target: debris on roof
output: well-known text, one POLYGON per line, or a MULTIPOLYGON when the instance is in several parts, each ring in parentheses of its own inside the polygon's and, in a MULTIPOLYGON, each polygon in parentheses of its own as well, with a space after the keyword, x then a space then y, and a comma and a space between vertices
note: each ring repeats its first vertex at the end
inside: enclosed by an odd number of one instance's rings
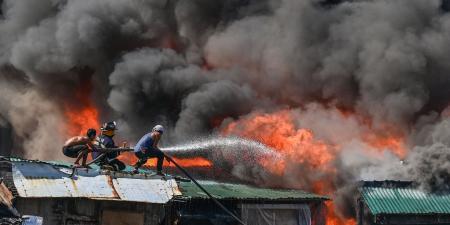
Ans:
POLYGON ((423 214, 421 215, 430 214, 450 214, 450 192, 444 193, 428 193, 414 186, 412 182, 398 181, 365 181, 360 189, 361 191, 362 197, 373 215, 382 214, 423 214))
MULTIPOLYGON (((4 157, 0 156, 0 159, 5 160, 12 162, 30 162, 42 164, 46 164, 59 167, 72 168, 74 164, 70 163, 61 161, 46 161, 36 160, 24 159, 16 157, 4 157)), ((145 175, 153 175, 154 173, 149 170, 141 169, 140 169, 138 174, 134 176, 145 175)), ((124 174, 121 172, 130 173, 134 168, 130 166, 126 166, 126 168, 120 172, 116 173, 119 174, 124 174)), ((93 170, 101 171, 100 170, 102 169, 97 165, 92 163, 89 167, 93 170)))

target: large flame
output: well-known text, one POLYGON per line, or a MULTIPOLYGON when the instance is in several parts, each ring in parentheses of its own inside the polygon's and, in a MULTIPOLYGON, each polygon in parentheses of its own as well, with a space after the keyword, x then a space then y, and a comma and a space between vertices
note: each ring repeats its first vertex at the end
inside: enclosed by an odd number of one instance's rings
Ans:
POLYGON ((67 135, 71 136, 78 135, 83 135, 85 134, 87 129, 91 128, 98 129, 99 125, 98 118, 98 112, 96 108, 90 105, 88 105, 78 110, 74 110, 70 108, 66 109, 65 114, 67 118, 68 121, 67 126, 67 135))
POLYGON ((326 224, 329 225, 344 225, 342 224, 349 225, 356 225, 356 220, 351 218, 349 219, 342 218, 340 217, 336 214, 334 205, 332 201, 329 201, 325 203, 327 207, 327 220, 326 224))
POLYGON ((386 133, 380 134, 373 133, 369 133, 365 134, 363 138, 366 143, 376 149, 380 150, 384 150, 388 149, 398 156, 402 158, 404 158, 405 157, 407 152, 404 141, 404 137, 403 135, 396 132, 389 132, 392 130, 388 128, 385 128, 386 133))
MULTIPOLYGON (((309 130, 305 129, 296 129, 291 116, 288 110, 284 110, 271 114, 263 114, 231 123, 223 130, 224 134, 228 135, 232 134, 251 139, 255 139, 271 147, 280 152, 289 159, 299 163, 304 163, 310 166, 314 169, 321 170, 329 170, 328 164, 333 161, 336 154, 337 149, 318 140, 314 139, 313 133, 309 130)), ((279 171, 280 167, 275 170, 279 171)), ((281 166, 285 166, 282 162, 281 166)))
MULTIPOLYGON (((265 168, 275 174, 284 175, 288 163, 296 163, 311 171, 315 171, 325 174, 312 181, 313 182, 309 188, 314 192, 325 195, 333 196, 335 191, 335 186, 331 178, 339 172, 333 162, 342 150, 339 143, 327 143, 324 141, 316 139, 312 131, 307 129, 297 128, 292 115, 289 110, 283 110, 269 114, 265 113, 260 113, 253 116, 240 119, 227 125, 223 130, 224 135, 237 135, 243 137, 257 140, 273 148, 284 156, 285 162, 269 163, 264 159, 259 162, 265 168)), ((388 126, 382 136, 376 132, 369 132, 366 134, 361 134, 361 138, 367 145, 373 147, 377 152, 381 152, 387 149, 399 156, 404 156, 406 152, 402 136, 389 131, 388 126)), ((357 224, 355 219, 350 219, 342 218, 335 213, 335 209, 332 202, 327 202, 327 225, 357 224)), ((370 126, 364 125, 361 126, 366 126, 367 130, 371 131, 370 126)), ((343 116, 349 116, 347 111, 343 116)))
POLYGON ((67 119, 67 122, 65 126, 67 136, 82 135, 86 134, 86 129, 93 128, 98 130, 99 126, 99 113, 95 105, 92 100, 92 86, 91 81, 89 77, 85 78, 82 76, 80 76, 80 84, 78 88, 76 88, 74 95, 74 103, 66 103, 64 106, 64 113, 67 119))

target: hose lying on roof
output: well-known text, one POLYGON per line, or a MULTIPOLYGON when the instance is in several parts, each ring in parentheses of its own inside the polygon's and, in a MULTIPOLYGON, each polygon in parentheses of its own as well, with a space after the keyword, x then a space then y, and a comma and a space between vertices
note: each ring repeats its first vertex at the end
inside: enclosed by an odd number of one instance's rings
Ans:
POLYGON ((169 156, 165 153, 163 152, 164 155, 169 162, 173 162, 176 167, 182 172, 195 184, 216 204, 221 208, 228 214, 231 216, 241 224, 244 225, 246 225, 242 220, 237 217, 234 213, 229 210, 221 203, 215 198, 204 188, 182 167, 175 161, 169 156))

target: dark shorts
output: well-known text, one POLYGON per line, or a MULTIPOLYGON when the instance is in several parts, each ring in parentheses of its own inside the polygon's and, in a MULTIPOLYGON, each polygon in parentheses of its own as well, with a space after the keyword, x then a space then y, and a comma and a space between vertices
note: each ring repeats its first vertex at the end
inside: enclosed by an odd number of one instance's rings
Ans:
POLYGON ((135 156, 140 159, 157 158, 162 158, 164 157, 163 153, 159 150, 155 149, 150 149, 152 150, 147 150, 145 154, 143 152, 139 151, 140 152, 135 152, 135 156))
POLYGON ((120 171, 126 168, 126 165, 122 162, 116 158, 109 158, 106 156, 105 156, 100 160, 95 163, 95 164, 99 166, 108 165, 114 167, 115 172, 116 171, 120 171))
POLYGON ((76 146, 64 147, 63 148, 63 154, 68 157, 73 158, 77 158, 80 152, 88 149, 86 145, 74 145, 76 146))
POLYGON ((124 163, 117 159, 108 159, 101 165, 109 165, 113 167, 115 171, 120 171, 125 169, 126 167, 126 165, 124 163))

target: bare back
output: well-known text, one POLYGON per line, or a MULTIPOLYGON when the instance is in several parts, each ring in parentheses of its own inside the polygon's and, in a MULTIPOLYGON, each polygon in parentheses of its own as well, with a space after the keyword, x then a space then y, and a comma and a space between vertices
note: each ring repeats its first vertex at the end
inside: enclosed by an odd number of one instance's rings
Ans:
POLYGON ((77 145, 85 145, 90 143, 90 141, 88 137, 82 136, 76 136, 69 139, 65 142, 64 147, 69 147, 77 145))

